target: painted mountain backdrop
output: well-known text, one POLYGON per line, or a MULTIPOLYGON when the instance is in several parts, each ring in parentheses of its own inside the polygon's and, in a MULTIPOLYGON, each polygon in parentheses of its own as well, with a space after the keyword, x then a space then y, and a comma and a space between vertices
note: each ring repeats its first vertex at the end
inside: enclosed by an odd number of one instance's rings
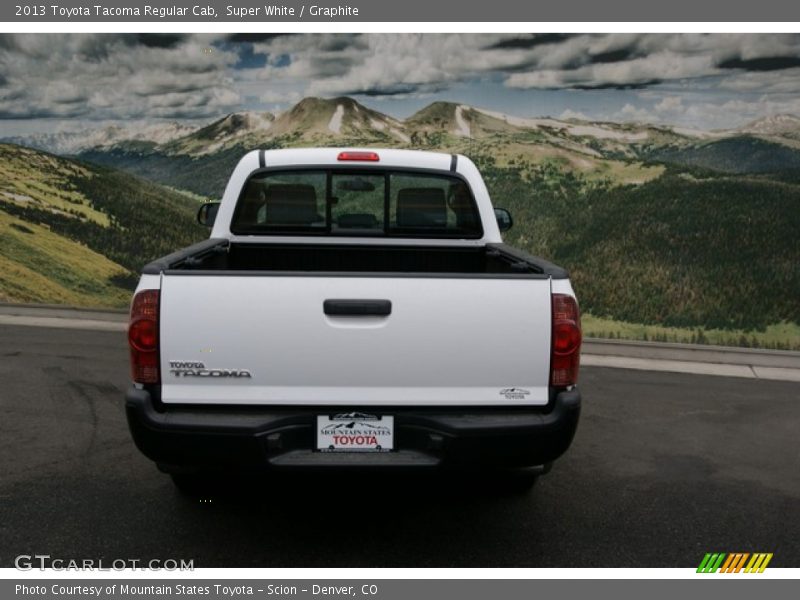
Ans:
POLYGON ((576 119, 520 118, 458 103, 435 102, 402 121, 343 97, 329 99, 306 98, 282 113, 238 112, 200 126, 167 121, 142 128, 110 127, 75 133, 6 138, 0 148, 0 284, 0 299, 105 306, 124 306, 141 264, 208 234, 193 222, 193 211, 202 198, 218 198, 235 163, 249 149, 312 146, 359 146, 415 148, 464 153, 476 162, 484 174, 495 204, 512 210, 516 224, 507 241, 568 267, 580 295, 589 333, 800 349, 800 243, 800 119, 791 115, 774 115, 731 130, 703 131, 641 123, 596 122, 576 119))

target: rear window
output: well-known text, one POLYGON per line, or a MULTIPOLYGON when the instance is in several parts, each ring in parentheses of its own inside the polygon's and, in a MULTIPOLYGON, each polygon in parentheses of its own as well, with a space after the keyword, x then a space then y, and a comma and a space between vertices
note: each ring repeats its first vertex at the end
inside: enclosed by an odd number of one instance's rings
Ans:
POLYGON ((441 174, 375 170, 336 170, 273 171, 258 173, 248 180, 239 199, 230 230, 236 234, 262 234, 267 233, 363 236, 386 236, 479 238, 482 233, 477 207, 468 185, 457 177, 441 174))

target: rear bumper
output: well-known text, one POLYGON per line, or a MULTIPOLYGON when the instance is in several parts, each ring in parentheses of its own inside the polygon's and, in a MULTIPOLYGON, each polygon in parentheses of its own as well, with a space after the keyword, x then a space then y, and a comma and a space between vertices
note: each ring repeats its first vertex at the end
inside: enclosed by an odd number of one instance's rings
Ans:
POLYGON ((192 406, 156 408, 149 391, 131 388, 126 395, 126 411, 130 429, 137 447, 149 458, 171 470, 192 469, 228 469, 247 470, 269 468, 335 467, 395 467, 484 466, 520 467, 551 463, 568 449, 576 430, 580 412, 581 396, 577 389, 556 393, 548 410, 515 407, 479 408, 404 407, 380 410, 395 417, 395 451, 384 453, 322 453, 314 451, 316 414, 339 410, 328 407, 287 407, 231 408, 192 406))

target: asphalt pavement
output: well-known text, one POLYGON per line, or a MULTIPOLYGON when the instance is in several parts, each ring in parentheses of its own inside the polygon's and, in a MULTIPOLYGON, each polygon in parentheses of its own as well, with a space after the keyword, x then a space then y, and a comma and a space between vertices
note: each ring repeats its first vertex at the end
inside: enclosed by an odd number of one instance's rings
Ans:
POLYGON ((771 567, 800 565, 800 382, 585 366, 580 377, 584 403, 579 431, 569 452, 526 494, 501 493, 486 479, 466 476, 341 474, 270 477, 202 498, 186 499, 132 444, 125 421, 123 396, 128 380, 127 354, 123 332, 0 325, 0 567, 10 567, 18 554, 44 554, 67 559, 193 559, 196 567, 696 567, 705 552, 773 552, 771 567))

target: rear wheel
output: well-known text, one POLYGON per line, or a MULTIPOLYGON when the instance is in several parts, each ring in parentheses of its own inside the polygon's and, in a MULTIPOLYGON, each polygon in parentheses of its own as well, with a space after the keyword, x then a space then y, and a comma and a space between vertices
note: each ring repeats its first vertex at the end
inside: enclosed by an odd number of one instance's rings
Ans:
POLYGON ((524 494, 532 489, 538 479, 541 472, 532 468, 526 468, 522 469, 515 469, 498 473, 498 484, 503 492, 524 494))
POLYGON ((192 473, 174 473, 170 475, 174 485, 181 494, 188 497, 199 498, 210 496, 219 489, 219 482, 217 478, 211 474, 203 472, 194 472, 192 473))
POLYGON ((511 494, 525 494, 531 490, 540 476, 549 472, 552 462, 544 465, 510 468, 501 468, 492 472, 491 478, 498 491, 511 494))

